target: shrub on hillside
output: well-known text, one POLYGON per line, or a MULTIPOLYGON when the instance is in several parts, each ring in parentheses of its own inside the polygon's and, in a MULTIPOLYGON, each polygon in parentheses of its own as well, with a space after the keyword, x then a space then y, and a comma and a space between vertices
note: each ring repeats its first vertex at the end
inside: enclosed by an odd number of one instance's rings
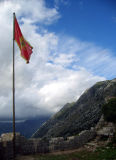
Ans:
POLYGON ((116 124, 116 98, 112 98, 107 102, 109 103, 104 104, 102 108, 102 112, 104 116, 104 119, 109 122, 115 122, 116 124))

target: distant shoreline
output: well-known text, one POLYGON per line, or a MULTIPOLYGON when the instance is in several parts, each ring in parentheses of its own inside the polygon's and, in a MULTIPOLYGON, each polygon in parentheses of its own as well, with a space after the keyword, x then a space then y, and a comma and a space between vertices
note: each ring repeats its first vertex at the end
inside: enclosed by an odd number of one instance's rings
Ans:
MULTIPOLYGON (((2 121, 1 119, 0 123, 12 123, 12 121, 10 120, 4 121, 6 120, 2 121)), ((26 121, 27 120, 17 120, 14 122, 18 123, 22 123, 26 121)))

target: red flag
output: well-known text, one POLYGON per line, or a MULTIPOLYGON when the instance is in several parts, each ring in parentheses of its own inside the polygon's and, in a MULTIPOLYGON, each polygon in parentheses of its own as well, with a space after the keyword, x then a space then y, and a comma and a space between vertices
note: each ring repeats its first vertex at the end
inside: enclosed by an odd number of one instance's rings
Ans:
POLYGON ((19 47, 21 52, 21 56, 25 59, 27 63, 29 63, 30 57, 31 56, 33 47, 25 40, 22 34, 18 23, 16 18, 15 16, 14 24, 15 26, 14 31, 15 29, 14 38, 17 43, 19 47))

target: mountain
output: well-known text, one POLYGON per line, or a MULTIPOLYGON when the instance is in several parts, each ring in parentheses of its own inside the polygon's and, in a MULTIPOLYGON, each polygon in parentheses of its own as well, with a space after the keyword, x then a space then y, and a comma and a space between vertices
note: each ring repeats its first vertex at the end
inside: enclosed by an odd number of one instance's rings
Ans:
POLYGON ((85 91, 82 95, 77 101, 72 103, 68 103, 57 113, 52 117, 45 123, 34 133, 32 137, 36 138, 41 137, 48 137, 46 138, 53 137, 58 137, 63 136, 65 137, 75 135, 82 131, 83 130, 90 129, 92 126, 93 128, 100 118, 102 113, 101 112, 102 105, 110 98, 112 97, 116 97, 116 79, 112 79, 114 80, 110 80, 102 81, 97 83, 89 89, 85 91))
MULTIPOLYGON (((24 121, 16 121, 15 125, 16 127, 16 132, 20 132, 21 134, 22 135, 28 138, 40 127, 43 123, 49 119, 49 116, 42 116, 38 118, 29 119, 24 121)), ((1 118, 0 123, 0 136, 3 132, 4 133, 12 132, 12 123, 9 119, 8 121, 4 120, 4 122, 1 118)))

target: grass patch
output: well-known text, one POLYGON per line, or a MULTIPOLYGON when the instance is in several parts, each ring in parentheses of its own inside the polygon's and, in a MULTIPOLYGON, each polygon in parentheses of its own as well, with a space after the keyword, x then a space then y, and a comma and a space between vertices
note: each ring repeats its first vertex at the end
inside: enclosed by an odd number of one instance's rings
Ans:
POLYGON ((116 148, 98 148, 95 152, 83 151, 76 152, 68 154, 56 155, 38 155, 34 156, 35 160, 116 160, 116 148))

